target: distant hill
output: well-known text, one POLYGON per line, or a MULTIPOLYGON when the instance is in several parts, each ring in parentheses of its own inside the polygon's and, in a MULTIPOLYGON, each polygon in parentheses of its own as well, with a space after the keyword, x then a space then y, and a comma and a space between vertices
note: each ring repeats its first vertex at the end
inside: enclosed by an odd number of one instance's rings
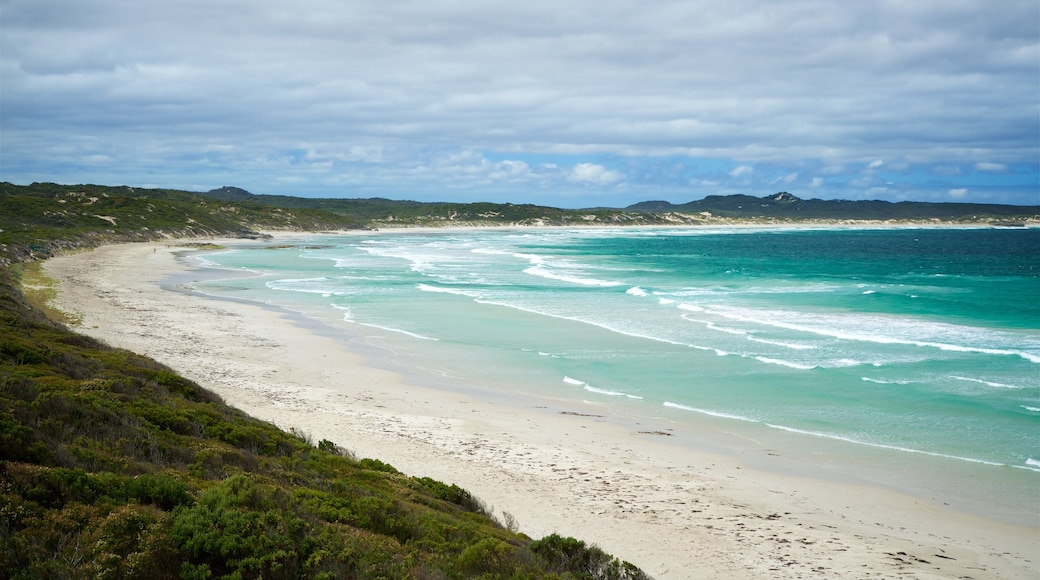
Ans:
POLYGON ((370 227, 413 225, 433 226, 454 224, 551 226, 570 225, 650 225, 671 222, 663 218, 643 212, 609 208, 581 209, 577 210, 527 204, 476 202, 472 203, 426 202, 380 198, 307 198, 279 195, 257 195, 236 187, 225 186, 198 195, 224 201, 239 202, 248 201, 279 208, 319 210, 365 222, 370 227))
POLYGON ((303 198, 290 196, 256 195, 236 187, 226 186, 199 195, 227 201, 246 201, 288 209, 315 209, 353 218, 372 226, 411 225, 443 225, 460 223, 526 225, 693 225, 736 220, 754 222, 839 220, 898 221, 916 222, 931 221, 981 223, 1015 223, 1040 220, 1040 206, 1023 206, 988 204, 828 200, 813 199, 804 200, 786 191, 763 197, 747 195, 712 196, 683 204, 675 204, 665 201, 645 201, 622 208, 565 209, 527 204, 478 202, 474 203, 427 202, 393 200, 382 198, 303 198))
POLYGON ((785 191, 761 198, 748 195, 712 196, 682 204, 650 200, 622 208, 565 209, 529 204, 479 202, 471 203, 425 202, 379 198, 308 198, 280 195, 259 195, 231 185, 205 192, 95 185, 65 185, 41 182, 23 186, 0 182, 0 265, 47 256, 58 250, 115 242, 181 237, 215 236, 254 237, 267 230, 320 231, 391 227, 463 225, 474 226, 629 226, 863 222, 940 223, 1013 225, 1040 224, 1040 207, 987 204, 826 200, 805 200, 785 191))
POLYGON ((206 196, 225 201, 252 201, 257 196, 241 188, 230 186, 225 186, 220 188, 211 190, 202 194, 206 196))
POLYGON ((665 201, 650 201, 634 204, 624 209, 652 214, 672 213, 695 214, 707 218, 806 220, 886 220, 909 221, 933 220, 952 221, 1013 221, 1036 220, 1040 213, 1040 206, 1023 206, 987 204, 908 202, 829 200, 814 199, 804 200, 788 192, 780 192, 769 196, 757 197, 746 195, 709 196, 704 199, 676 205, 665 201))
POLYGON ((57 251, 80 247, 94 247, 105 243, 205 236, 258 237, 264 230, 341 230, 361 227, 361 223, 349 216, 308 208, 278 208, 248 200, 251 194, 236 188, 224 188, 240 197, 241 201, 223 201, 186 191, 136 188, 125 186, 67 185, 36 183, 26 186, 0 182, 0 265, 46 257, 57 251))

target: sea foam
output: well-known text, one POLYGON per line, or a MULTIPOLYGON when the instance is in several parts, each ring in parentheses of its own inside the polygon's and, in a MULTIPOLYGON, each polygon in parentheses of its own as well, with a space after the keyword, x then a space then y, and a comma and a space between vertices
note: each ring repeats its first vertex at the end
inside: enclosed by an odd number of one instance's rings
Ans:
POLYGON ((626 393, 615 391, 596 388, 589 385, 585 385, 584 388, 587 391, 599 394, 610 396, 617 396, 640 400, 644 398, 643 397, 626 393))
POLYGON ((664 402, 662 406, 676 408, 681 410, 694 412, 702 414, 721 418, 738 420, 748 422, 760 423, 760 421, 751 418, 718 411, 711 410, 670 402, 664 402))
POLYGON ((473 298, 480 298, 481 294, 477 292, 452 288, 449 288, 441 286, 434 286, 427 284, 421 284, 417 284, 417 288, 422 291, 427 292, 449 294, 463 296, 473 298))
POLYGON ((611 287, 622 286, 622 282, 602 280, 555 272, 542 265, 536 265, 523 270, 524 273, 544 278, 586 286, 611 287))
POLYGON ((958 380, 977 383, 996 388, 1017 389, 1025 388, 1019 386, 973 378, 954 375, 951 375, 951 378, 958 380))
POLYGON ((801 370, 811 370, 817 368, 818 365, 811 365, 802 363, 798 363, 789 361, 761 356, 753 356, 754 359, 764 363, 778 365, 801 370))
POLYGON ((1001 335, 998 331, 989 331, 985 337, 979 336, 982 331, 978 329, 938 323, 882 317, 854 317, 800 313, 789 311, 758 311, 719 306, 706 310, 708 314, 717 315, 728 319, 836 338, 844 340, 935 348, 946 351, 996 355, 1017 356, 1034 363, 1040 363, 1040 355, 1012 348, 994 348, 978 345, 951 343, 933 339, 940 337, 959 337, 965 340, 992 340, 997 334, 1009 342, 1017 337, 1001 335), (915 336, 893 336, 895 332, 915 336), (786 320, 801 320, 800 324, 786 320))

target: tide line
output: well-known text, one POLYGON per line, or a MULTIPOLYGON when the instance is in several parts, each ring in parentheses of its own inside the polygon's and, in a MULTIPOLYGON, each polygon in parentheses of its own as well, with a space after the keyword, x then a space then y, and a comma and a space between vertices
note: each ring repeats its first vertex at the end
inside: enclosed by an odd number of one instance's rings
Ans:
POLYGON ((771 423, 743 416, 700 408, 669 402, 665 402, 663 406, 689 411, 725 419, 730 419, 759 424, 775 429, 800 435, 804 435, 894 451, 924 455, 997 467, 1009 467, 1040 472, 1040 461, 1030 458, 1022 465, 1007 464, 986 460, 928 451, 899 446, 868 442, 841 435, 799 429, 771 423))
POLYGON ((398 333, 413 337, 414 338, 422 340, 439 341, 439 339, 396 328, 379 325, 376 324, 359 322, 352 320, 350 321, 359 325, 378 329, 390 332, 398 333))

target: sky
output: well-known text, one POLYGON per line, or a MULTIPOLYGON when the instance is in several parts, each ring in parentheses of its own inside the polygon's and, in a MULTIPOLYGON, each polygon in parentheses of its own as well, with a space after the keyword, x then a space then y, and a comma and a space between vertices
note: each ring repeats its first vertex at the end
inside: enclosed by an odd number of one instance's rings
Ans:
POLYGON ((231 184, 255 193, 321 197, 379 197, 433 201, 534 203, 562 207, 622 207, 644 200, 691 201, 710 195, 791 193, 804 199, 871 199, 1040 205, 1040 3, 1035 0, 524 0, 165 0, 0 0, 0 181, 105 184, 204 191, 231 184))

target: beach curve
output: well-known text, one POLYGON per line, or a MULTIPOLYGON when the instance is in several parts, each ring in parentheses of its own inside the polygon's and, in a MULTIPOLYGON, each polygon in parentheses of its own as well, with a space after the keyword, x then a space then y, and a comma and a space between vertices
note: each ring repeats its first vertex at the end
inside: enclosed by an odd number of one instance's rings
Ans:
POLYGON ((348 341, 301 326, 287 313, 253 304, 203 298, 161 287, 168 275, 189 275, 193 265, 182 258, 188 249, 177 242, 122 244, 54 258, 45 263, 46 272, 59 281, 59 307, 84 316, 78 331, 161 361, 256 417, 342 445, 360 456, 376 457, 411 475, 428 476, 462 486, 494 507, 496 514, 509 513, 532 538, 556 532, 589 541, 659 578, 862 577, 945 577, 1036 578, 1037 528, 1011 525, 964 514, 888 490, 751 469, 734 457, 669 444, 666 430, 651 426, 635 431, 598 419, 595 408, 548 401, 488 401, 415 383, 396 373, 371 365, 348 341))

